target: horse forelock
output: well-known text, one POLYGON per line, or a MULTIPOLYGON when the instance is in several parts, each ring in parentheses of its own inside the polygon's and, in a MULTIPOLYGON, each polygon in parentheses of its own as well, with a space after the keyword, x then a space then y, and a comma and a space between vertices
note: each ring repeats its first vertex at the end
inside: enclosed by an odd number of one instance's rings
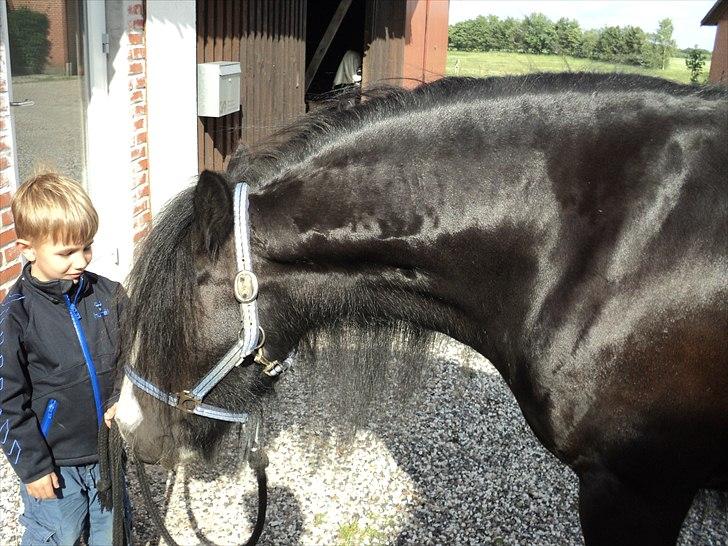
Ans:
POLYGON ((167 390, 175 389, 194 374, 193 368, 198 336, 196 316, 198 312, 197 282, 193 252, 190 237, 190 230, 193 215, 191 190, 186 190, 169 204, 142 245, 128 279, 130 301, 124 314, 122 329, 122 341, 123 361, 129 363, 142 375, 167 390))

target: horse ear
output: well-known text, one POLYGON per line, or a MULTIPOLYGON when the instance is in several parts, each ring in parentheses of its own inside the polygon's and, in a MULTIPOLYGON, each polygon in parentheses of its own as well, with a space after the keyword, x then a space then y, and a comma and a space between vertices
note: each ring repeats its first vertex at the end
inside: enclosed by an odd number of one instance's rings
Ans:
POLYGON ((196 249, 216 257, 222 245, 233 230, 233 194, 229 183, 224 175, 206 169, 200 175, 194 191, 193 201, 194 205, 193 234, 193 242, 196 249))

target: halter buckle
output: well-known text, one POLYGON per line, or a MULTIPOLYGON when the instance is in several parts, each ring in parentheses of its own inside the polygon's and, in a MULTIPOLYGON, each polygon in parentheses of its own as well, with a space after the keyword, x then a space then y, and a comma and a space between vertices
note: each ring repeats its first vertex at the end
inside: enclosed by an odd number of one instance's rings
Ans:
POLYGON ((271 360, 266 357, 261 346, 256 352, 254 359, 254 361, 263 367, 262 372, 266 375, 273 377, 277 375, 276 368, 279 367, 279 362, 276 360, 271 360))
POLYGON ((194 396, 188 390, 184 390, 176 394, 178 398, 177 402, 176 407, 181 410, 187 413, 193 413, 202 401, 198 398, 194 396))
POLYGON ((236 274, 234 281, 234 290, 236 299, 242 304, 247 304, 252 302, 257 298, 258 292, 258 283, 256 275, 252 271, 242 270, 236 274))

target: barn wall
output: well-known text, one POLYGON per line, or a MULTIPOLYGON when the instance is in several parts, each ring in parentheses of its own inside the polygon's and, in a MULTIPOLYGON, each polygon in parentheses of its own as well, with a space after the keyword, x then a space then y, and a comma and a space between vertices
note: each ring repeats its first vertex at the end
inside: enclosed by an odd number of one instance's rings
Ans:
POLYGON ((241 63, 241 111, 219 118, 198 118, 198 168, 224 169, 230 156, 240 141, 247 145, 257 142, 284 126, 304 112, 305 70, 306 0, 248 0, 240 2, 230 2, 219 0, 197 0, 197 62, 234 61, 241 63))
POLYGON ((404 63, 403 70, 404 84, 409 87, 441 78, 445 75, 448 39, 448 22, 449 0, 407 0, 406 37, 404 51, 404 63))
POLYGON ((379 83, 384 83, 394 85, 401 85, 404 65, 404 55, 407 6, 405 1, 377 0, 369 0, 366 7, 365 24, 365 49, 362 64, 362 85, 366 87, 379 83))
POLYGON ((718 22, 715 41, 711 61, 711 65, 709 75, 709 81, 712 83, 722 83, 728 85, 728 9, 726 9, 722 17, 718 22))

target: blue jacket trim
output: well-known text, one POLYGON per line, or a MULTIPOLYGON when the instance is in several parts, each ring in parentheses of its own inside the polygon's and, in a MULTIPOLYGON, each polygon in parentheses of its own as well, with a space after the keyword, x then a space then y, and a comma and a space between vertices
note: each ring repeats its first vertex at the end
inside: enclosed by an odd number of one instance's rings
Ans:
POLYGON ((96 409, 98 425, 101 426, 103 418, 103 408, 101 400, 101 393, 95 366, 88 345, 84 331, 80 322, 81 316, 76 306, 79 296, 83 290, 83 275, 79 282, 73 302, 66 293, 64 296, 83 354, 86 364, 93 392, 94 400, 96 409))

